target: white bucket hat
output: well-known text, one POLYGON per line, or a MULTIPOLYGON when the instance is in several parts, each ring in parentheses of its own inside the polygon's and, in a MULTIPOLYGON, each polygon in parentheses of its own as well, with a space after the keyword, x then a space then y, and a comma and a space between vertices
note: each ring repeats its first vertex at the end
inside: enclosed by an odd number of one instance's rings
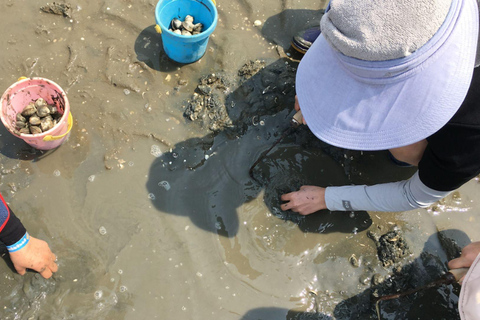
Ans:
POLYGON ((449 121, 463 102, 469 87, 474 67, 478 33, 478 10, 476 0, 332 0, 327 11, 321 21, 321 34, 301 60, 296 77, 296 90, 301 110, 309 128, 318 138, 332 145, 353 150, 382 150, 408 145, 424 139, 437 131, 449 121))

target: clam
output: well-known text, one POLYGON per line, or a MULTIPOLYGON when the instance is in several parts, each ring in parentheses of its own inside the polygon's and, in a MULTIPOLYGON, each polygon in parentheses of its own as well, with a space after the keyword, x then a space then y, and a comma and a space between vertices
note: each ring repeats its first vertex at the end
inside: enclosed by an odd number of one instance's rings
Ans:
POLYGON ((42 133, 42 129, 38 126, 30 126, 30 130, 31 134, 37 134, 42 133))
POLYGON ((193 27, 193 31, 196 32, 201 33, 203 28, 203 24, 201 23, 196 23, 198 24, 194 24, 193 27))
POLYGON ((182 23, 179 19, 175 18, 173 19, 172 19, 171 23, 171 27, 173 31, 174 31, 181 28, 182 24, 182 23))
POLYGON ((35 107, 37 108, 41 108, 39 107, 45 106, 47 105, 46 101, 42 98, 38 98, 35 102, 35 107))
POLYGON ((41 119, 37 116, 31 116, 29 119, 29 121, 30 125, 35 126, 40 125, 41 121, 41 119))
POLYGON ((51 114, 55 114, 58 113, 58 110, 56 106, 52 105, 48 105, 48 107, 50 111, 49 113, 51 114))
POLYGON ((16 121, 15 124, 16 128, 19 129, 26 127, 26 122, 24 121, 16 121))
POLYGON ((24 127, 22 128, 18 131, 22 134, 30 134, 30 129, 28 127, 24 127))
POLYGON ((36 108, 34 104, 35 103, 31 103, 27 105, 22 112, 21 115, 27 117, 32 115, 36 113, 36 108))
POLYGON ((191 33, 193 30, 194 26, 192 22, 190 21, 184 21, 183 23, 182 21, 182 26, 184 30, 189 31, 191 33))
POLYGON ((16 121, 19 121, 26 122, 26 120, 24 116, 23 117, 21 113, 17 113, 16 116, 16 121))
POLYGON ((177 34, 185 35, 189 36, 190 35, 195 35, 201 33, 203 30, 203 26, 201 23, 193 24, 194 20, 193 16, 189 15, 187 15, 184 20, 183 22, 177 18, 173 18, 170 24, 171 28, 169 30, 177 34))
POLYGON ((50 114, 50 107, 49 109, 48 105, 42 105, 44 106, 37 107, 37 113, 38 117, 42 118, 50 114))
POLYGON ((47 131, 53 128, 54 126, 53 118, 51 116, 47 116, 43 118, 42 117, 40 126, 43 132, 47 131))

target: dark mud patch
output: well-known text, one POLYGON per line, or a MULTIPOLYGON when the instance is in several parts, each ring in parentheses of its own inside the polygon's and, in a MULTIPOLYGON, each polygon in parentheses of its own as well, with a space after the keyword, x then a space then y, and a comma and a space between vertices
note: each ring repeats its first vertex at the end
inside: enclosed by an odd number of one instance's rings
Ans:
POLYGON ((190 100, 186 101, 184 117, 215 133, 225 130, 235 136, 244 134, 249 126, 258 125, 260 117, 267 115, 274 115, 285 109, 293 109, 295 92, 294 87, 295 74, 297 65, 281 59, 271 64, 261 60, 249 61, 242 66, 236 74, 213 73, 201 78, 190 100))
POLYGON ((225 105, 226 103, 226 95, 231 91, 231 82, 226 75, 212 73, 201 78, 195 92, 192 96, 191 100, 188 101, 184 115, 188 120, 200 122, 201 126, 207 128, 213 132, 218 132, 228 128, 232 127, 232 121, 229 116, 225 105))
POLYGON ((281 208, 281 204, 285 203, 281 199, 281 195, 284 194, 300 189, 301 186, 308 184, 306 180, 299 177, 286 176, 280 175, 276 175, 270 182, 271 187, 274 191, 270 192, 266 192, 264 200, 271 212, 278 218, 283 220, 287 220, 291 221, 295 223, 301 223, 306 217, 290 210, 284 211, 281 208))
POLYGON ((70 4, 66 3, 58 3, 55 2, 51 3, 47 3, 47 5, 41 7, 40 10, 45 13, 53 14, 57 15, 61 15, 68 18, 71 18, 72 14, 72 9, 70 4))
POLYGON ((400 228, 395 226, 392 230, 380 236, 372 231, 369 231, 367 235, 374 241, 376 246, 377 250, 378 257, 384 268, 393 267, 401 263, 404 258, 412 254, 400 228))

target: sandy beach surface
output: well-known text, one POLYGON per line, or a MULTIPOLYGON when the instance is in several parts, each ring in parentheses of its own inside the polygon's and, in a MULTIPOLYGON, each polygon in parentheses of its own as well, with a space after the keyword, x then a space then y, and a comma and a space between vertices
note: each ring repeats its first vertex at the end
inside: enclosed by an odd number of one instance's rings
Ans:
MULTIPOLYGON (((369 212, 321 212, 305 217, 279 211, 280 195, 307 183, 320 185, 369 184, 407 179, 416 169, 396 167, 384 152, 356 152, 334 148, 319 142, 304 126, 289 134, 256 166, 251 178, 249 169, 281 135, 293 114, 295 73, 300 57, 290 47, 290 40, 297 31, 317 24, 327 1, 217 0, 218 25, 210 37, 205 55, 193 64, 180 64, 169 59, 155 27, 155 0, 109 0, 68 2, 70 9, 59 14, 40 9, 53 3, 35 0, 5 0, 0 3, 0 43, 0 88, 4 91, 20 77, 42 77, 54 81, 66 91, 74 123, 68 138, 57 150, 38 151, 0 125, 0 191, 32 236, 46 240, 58 258, 59 271, 48 281, 31 271, 23 277, 12 271, 7 254, 0 264, 0 319, 195 319, 250 320, 305 319, 378 319, 375 298, 426 285, 446 273, 446 263, 471 241, 480 240, 479 183, 476 178, 430 208, 397 213, 369 212)), ((459 319, 457 308, 459 285, 444 285, 379 304, 380 319, 459 319)))

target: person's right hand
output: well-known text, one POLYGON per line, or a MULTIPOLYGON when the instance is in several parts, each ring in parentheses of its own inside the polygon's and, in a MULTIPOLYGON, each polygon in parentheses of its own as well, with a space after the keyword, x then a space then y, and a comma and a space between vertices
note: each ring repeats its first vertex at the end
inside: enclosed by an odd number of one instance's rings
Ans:
MULTIPOLYGON (((294 107, 296 111, 300 111, 300 107, 297 96, 295 94, 295 103, 294 107)), ((302 115, 302 121, 305 126, 306 124, 306 122, 304 118, 303 117, 302 115)))
MULTIPOLYGON (((478 242, 473 242, 469 244, 462 249, 461 256, 448 262, 448 267, 451 269, 465 268, 469 268, 475 260, 480 252, 480 241, 476 241, 478 242)), ((460 281, 460 282, 463 281, 463 277, 460 281)))
POLYGON ((20 275, 24 275, 26 273, 26 269, 31 269, 40 273, 45 278, 50 278, 54 272, 58 271, 58 267, 56 263, 56 257, 49 248, 48 244, 44 241, 30 236, 30 240, 25 246, 25 247, 17 251, 10 253, 10 258, 16 270, 20 275))

